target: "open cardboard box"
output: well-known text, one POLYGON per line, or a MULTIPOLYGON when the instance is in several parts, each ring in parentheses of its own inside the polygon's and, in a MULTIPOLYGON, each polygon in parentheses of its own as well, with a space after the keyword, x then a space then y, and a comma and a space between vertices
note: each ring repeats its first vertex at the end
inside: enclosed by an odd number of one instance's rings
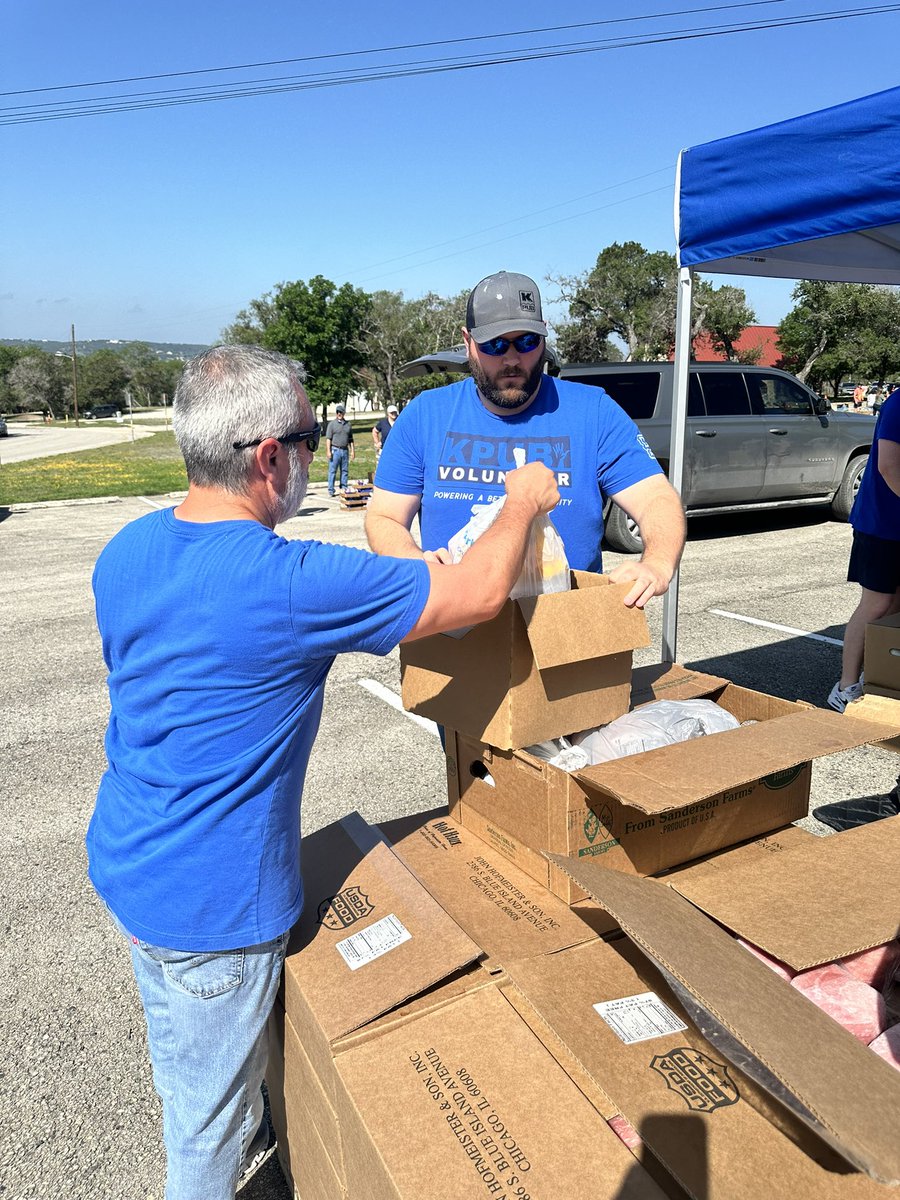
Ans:
POLYGON ((628 710, 631 681, 632 649, 649 645, 649 633, 643 611, 623 606, 629 584, 612 584, 607 577, 573 570, 571 591, 507 602, 496 618, 468 629, 462 636, 440 634, 401 646, 402 698, 405 709, 505 750, 524 746, 614 719, 628 710))
POLYGON ((567 773, 522 750, 506 751, 448 730, 447 753, 449 806, 453 817, 568 902, 584 898, 567 874, 543 863, 543 850, 583 858, 601 857, 605 866, 646 876, 768 832, 807 815, 811 769, 809 760, 900 732, 900 722, 879 726, 742 688, 722 678, 700 674, 683 667, 655 665, 634 671, 633 707, 657 699, 710 698, 734 714, 740 722, 754 722, 740 728, 567 773))
POLYGON ((552 956, 508 964, 508 974, 523 998, 642 1137, 644 1144, 688 1194, 703 1200, 757 1200, 761 1196, 794 1200, 884 1200, 900 1182, 900 1074, 745 950, 716 922, 726 920, 787 958, 809 964, 896 937, 900 910, 896 864, 900 855, 900 817, 823 839, 801 839, 776 850, 722 856, 699 871, 687 869, 668 882, 637 878, 590 861, 553 856, 555 862, 614 917, 627 936, 619 942, 588 941, 552 956), (678 893, 687 890, 710 907, 710 916, 678 893))
MULTIPOLYGON (((301 1200, 454 1200, 466 1196, 514 1200, 565 1195, 578 1200, 664 1200, 664 1193, 606 1124, 605 1096, 599 1108, 584 1094, 503 992, 499 957, 518 952, 545 957, 593 934, 549 895, 538 923, 511 919, 499 891, 473 886, 456 904, 466 920, 483 932, 495 958, 483 969, 481 948, 444 910, 376 831, 355 814, 304 840, 305 913, 295 929, 285 965, 284 988, 272 1022, 274 1055, 283 1047, 283 1074, 269 1072, 282 1163, 301 1200)), ((422 836, 406 828, 406 858, 431 879, 433 891, 454 890, 453 878, 478 856, 473 837, 433 823, 422 836)), ((541 891, 526 879, 508 878, 501 884, 491 872, 492 883, 533 913, 541 891)))

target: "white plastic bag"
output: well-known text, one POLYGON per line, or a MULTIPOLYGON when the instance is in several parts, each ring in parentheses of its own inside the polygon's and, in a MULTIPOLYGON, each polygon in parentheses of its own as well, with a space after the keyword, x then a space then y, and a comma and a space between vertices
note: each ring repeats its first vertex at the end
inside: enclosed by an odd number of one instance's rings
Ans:
POLYGON ((592 766, 647 750, 738 727, 739 723, 733 715, 712 701, 697 699, 682 701, 667 700, 650 703, 622 716, 604 727, 571 735, 571 744, 586 751, 592 766))
MULTIPOLYGON (((509 596, 513 599, 565 591, 571 588, 569 568, 563 541, 547 514, 542 514, 532 522, 522 571, 509 596)), ((448 548, 453 563, 457 563, 476 540, 494 523, 505 502, 505 496, 485 504, 472 506, 473 515, 469 522, 448 541, 448 548)), ((524 465, 525 451, 517 447, 513 452, 517 467, 524 465)))
POLYGON ((590 765, 589 755, 583 748, 573 746, 567 737, 559 737, 527 747, 526 751, 536 757, 566 772, 576 771, 590 765))

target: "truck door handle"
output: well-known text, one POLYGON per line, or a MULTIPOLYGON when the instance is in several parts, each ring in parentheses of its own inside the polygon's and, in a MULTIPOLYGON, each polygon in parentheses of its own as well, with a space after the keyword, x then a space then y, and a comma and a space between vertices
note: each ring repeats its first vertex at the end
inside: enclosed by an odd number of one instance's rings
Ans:
POLYGON ((785 429, 773 428, 768 431, 772 434, 778 436, 786 436, 788 431, 785 429))
POLYGON ((696 435, 700 437, 711 438, 716 436, 717 431, 713 430, 696 430, 696 435))

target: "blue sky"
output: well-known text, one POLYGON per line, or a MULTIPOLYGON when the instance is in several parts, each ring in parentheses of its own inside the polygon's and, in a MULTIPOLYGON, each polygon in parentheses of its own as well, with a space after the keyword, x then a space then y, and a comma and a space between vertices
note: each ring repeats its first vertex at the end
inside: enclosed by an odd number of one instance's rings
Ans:
MULTIPOLYGON (((565 315, 548 276, 581 274, 611 241, 637 240, 650 249, 674 250, 673 183, 678 150, 896 85, 900 11, 858 17, 364 83, 61 120, 3 124, 11 108, 133 92, 227 84, 491 53, 760 22, 777 22, 877 6, 791 0, 715 6, 706 0, 616 0, 545 5, 523 0, 515 7, 461 0, 448 7, 397 1, 247 5, 244 0, 143 5, 90 0, 80 5, 46 1, 6 6, 0 61, 4 93, 476 37, 481 41, 136 83, 6 96, 0 102, 3 171, 0 180, 0 337, 61 339, 75 323, 77 337, 212 343, 245 304, 282 282, 319 275, 372 290, 455 293, 497 269, 521 270, 539 281, 552 317, 565 315), (600 21, 620 23, 514 37, 516 31, 600 21)), ((763 323, 777 323, 790 307, 790 282, 738 279, 763 323)))

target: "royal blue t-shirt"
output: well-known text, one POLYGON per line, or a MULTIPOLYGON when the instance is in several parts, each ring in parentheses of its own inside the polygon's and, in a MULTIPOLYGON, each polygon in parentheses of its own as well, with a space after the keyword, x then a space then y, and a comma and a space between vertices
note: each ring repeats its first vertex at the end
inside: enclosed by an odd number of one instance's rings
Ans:
POLYGON ((900 540, 900 498, 886 483, 878 468, 878 445, 879 439, 900 443, 900 390, 895 390, 882 406, 875 424, 872 449, 850 516, 850 523, 855 530, 884 539, 900 540))
POLYGON ((550 518, 564 541, 570 567, 600 572, 604 499, 662 470, 634 422, 602 389, 544 376, 537 396, 523 413, 498 417, 484 407, 472 377, 449 386, 420 393, 399 415, 379 461, 374 483, 381 489, 406 495, 421 495, 421 533, 423 550, 442 548, 470 519, 473 507, 503 496, 505 472, 515 468, 514 449, 524 448, 526 462, 541 461, 556 473, 561 499, 550 518))
POLYGON ((336 654, 349 650, 384 655, 410 631, 423 611, 429 592, 428 568, 423 561, 381 558, 353 548, 286 540, 253 520, 187 523, 165 509, 130 523, 102 550, 92 580, 112 706, 105 746, 108 760, 87 837, 90 878, 100 895, 131 934, 157 945, 196 951, 238 948, 271 940, 290 927, 301 913, 300 808, 305 772, 321 714, 325 679, 336 654))

